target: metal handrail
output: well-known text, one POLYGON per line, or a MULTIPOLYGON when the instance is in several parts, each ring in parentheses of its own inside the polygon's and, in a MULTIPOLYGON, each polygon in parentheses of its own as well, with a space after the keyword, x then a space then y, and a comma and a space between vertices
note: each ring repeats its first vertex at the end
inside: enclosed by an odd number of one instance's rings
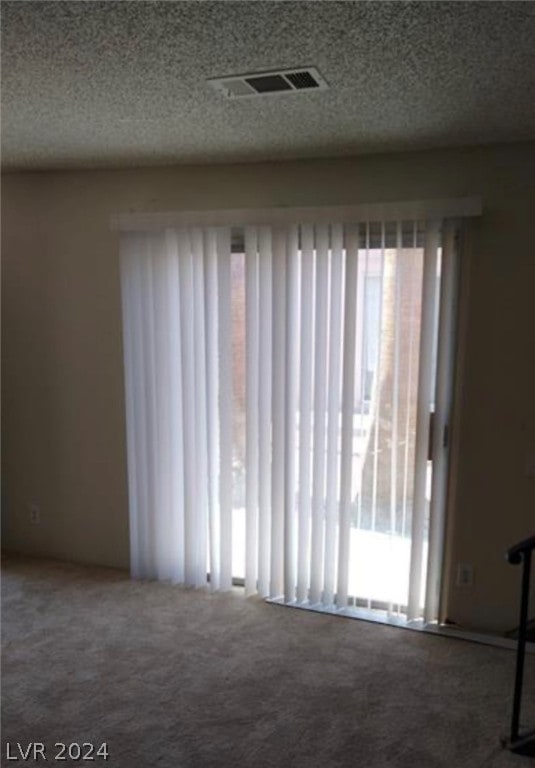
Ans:
POLYGON ((510 564, 519 564, 521 561, 524 553, 535 549, 535 534, 511 547, 507 552, 507 559, 510 564))
POLYGON ((520 606, 520 620, 519 624, 513 706, 510 740, 509 745, 512 750, 520 752, 531 754, 535 740, 535 733, 521 736, 519 732, 525 655, 526 637, 528 620, 528 608, 530 587, 531 557, 532 553, 535 548, 535 535, 515 544, 507 551, 506 556, 508 562, 515 565, 523 563, 522 582, 520 606))

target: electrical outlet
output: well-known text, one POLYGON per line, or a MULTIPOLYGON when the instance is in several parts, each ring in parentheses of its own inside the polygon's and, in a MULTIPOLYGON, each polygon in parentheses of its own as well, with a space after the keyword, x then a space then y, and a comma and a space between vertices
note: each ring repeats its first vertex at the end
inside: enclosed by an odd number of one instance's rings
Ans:
POLYGON ((474 580, 474 570, 472 564, 462 563, 458 563, 457 567, 456 584, 458 586, 473 586, 474 580))
POLYGON ((30 523, 38 526, 41 522, 41 513, 40 509, 37 505, 33 504, 28 504, 30 523))

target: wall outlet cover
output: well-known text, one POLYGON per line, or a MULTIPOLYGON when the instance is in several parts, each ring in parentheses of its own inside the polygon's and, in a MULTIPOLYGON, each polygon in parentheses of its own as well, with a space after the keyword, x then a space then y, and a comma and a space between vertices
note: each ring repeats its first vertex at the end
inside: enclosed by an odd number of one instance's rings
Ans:
POLYGON ((28 507, 29 511, 30 523, 36 525, 41 524, 41 513, 40 509, 37 505, 33 504, 29 504, 28 507))
POLYGON ((456 586, 473 586, 474 580, 474 570, 472 564, 464 563, 458 563, 457 569, 456 582, 456 586))

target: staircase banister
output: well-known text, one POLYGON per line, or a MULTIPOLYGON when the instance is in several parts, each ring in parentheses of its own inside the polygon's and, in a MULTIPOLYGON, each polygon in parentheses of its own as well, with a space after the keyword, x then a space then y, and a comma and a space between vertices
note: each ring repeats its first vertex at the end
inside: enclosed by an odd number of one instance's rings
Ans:
POLYGON ((509 741, 509 746, 512 751, 521 754, 535 756, 535 733, 520 735, 520 722, 526 641, 526 634, 528 618, 528 610, 532 553, 535 548, 535 535, 521 541, 509 549, 506 556, 509 563, 516 565, 523 562, 520 604, 520 616, 518 632, 517 653, 514 690, 513 697, 513 708, 511 724, 511 735, 509 741))
POLYGON ((519 542, 507 550, 506 556, 507 560, 510 564, 519 564, 522 560, 525 553, 530 552, 535 548, 535 535, 534 535, 519 542))

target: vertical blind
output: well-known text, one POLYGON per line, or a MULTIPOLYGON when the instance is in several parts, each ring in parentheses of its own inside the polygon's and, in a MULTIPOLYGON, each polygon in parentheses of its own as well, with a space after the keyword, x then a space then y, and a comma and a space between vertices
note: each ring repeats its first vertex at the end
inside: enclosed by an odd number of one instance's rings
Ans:
POLYGON ((130 519, 131 567, 134 577, 167 579, 195 586, 206 585, 208 563, 213 588, 228 589, 231 585, 232 440, 231 435, 232 379, 230 373, 230 229, 183 230, 153 234, 133 234, 122 237, 121 255, 130 519))
POLYGON ((245 591, 302 605, 344 608, 360 597, 373 608, 373 592, 359 594, 359 567, 379 540, 377 569, 396 557, 398 539, 403 541, 407 582, 401 594, 386 594, 385 609, 433 619, 438 611, 447 456, 442 435, 450 410, 448 379, 453 363, 451 343, 454 322, 455 260, 454 225, 451 221, 291 223, 230 226, 180 226, 121 234, 121 257, 132 575, 224 590, 231 588, 236 545, 244 548, 245 591), (239 354, 243 355, 245 447, 241 458, 236 451, 236 388, 239 354), (242 353, 236 352, 235 282, 241 278, 244 301, 242 353), (236 537, 235 484, 244 480, 244 536, 236 537), (435 412, 432 474, 428 458, 431 410, 435 412), (235 254, 240 254, 243 276, 235 266, 235 254))

